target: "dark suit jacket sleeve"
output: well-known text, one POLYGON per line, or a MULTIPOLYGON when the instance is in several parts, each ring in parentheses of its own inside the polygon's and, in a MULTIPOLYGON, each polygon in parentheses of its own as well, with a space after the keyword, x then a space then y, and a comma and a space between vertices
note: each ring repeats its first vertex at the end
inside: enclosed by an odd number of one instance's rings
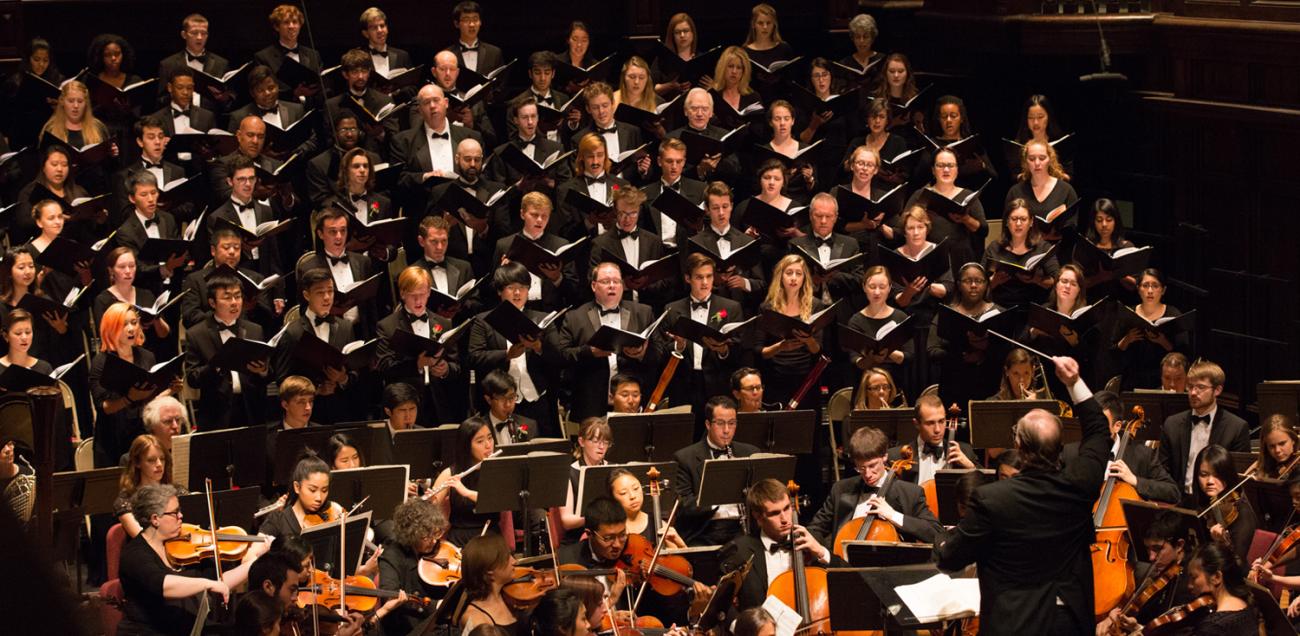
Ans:
POLYGON ((983 500, 983 489, 976 489, 972 494, 967 515, 957 527, 936 537, 933 551, 934 559, 941 570, 950 571, 957 571, 975 562, 981 554, 980 548, 995 528, 989 517, 989 513, 983 500))
POLYGON ((192 386, 202 389, 211 387, 212 383, 220 381, 219 371, 208 363, 215 351, 205 351, 210 343, 211 331, 205 327, 201 328, 197 327, 191 331, 185 356, 186 381, 192 386))
POLYGON ((1178 503, 1181 497, 1181 490, 1179 486, 1170 475, 1163 464, 1155 456, 1155 452, 1144 448, 1147 454, 1147 462, 1141 474, 1137 474, 1138 468, 1132 466, 1137 478, 1136 492, 1145 500, 1174 504, 1178 503))
POLYGON ((1244 420, 1230 413, 1225 412, 1223 418, 1225 424, 1231 422, 1236 430, 1228 450, 1234 452, 1251 452, 1250 443, 1250 433, 1249 428, 1244 420))
POLYGON ((836 529, 835 509, 837 501, 847 489, 846 480, 842 480, 832 486, 830 492, 824 500, 822 505, 806 527, 811 534, 829 548, 833 540, 836 529))
POLYGON ((1079 459, 1063 468, 1063 476, 1080 490, 1100 489, 1103 481, 1111 444, 1108 422, 1101 408, 1094 398, 1089 399, 1074 405, 1074 411, 1083 428, 1083 439, 1079 447, 1079 459))
POLYGON ((682 517, 681 521, 688 527, 694 527, 706 520, 711 514, 711 510, 703 510, 697 506, 697 494, 696 489, 699 477, 699 469, 702 463, 696 453, 697 446, 693 445, 679 450, 673 455, 678 467, 677 479, 673 486, 676 491, 680 505, 679 513, 682 517))
POLYGON ((1175 416, 1169 416, 1165 421, 1161 429, 1160 443, 1157 449, 1157 458, 1158 462, 1174 480, 1181 491, 1185 476, 1178 471, 1171 453, 1173 446, 1171 436, 1171 430, 1180 424, 1175 423, 1175 416))
POLYGON ((495 349, 490 343, 493 329, 479 316, 472 325, 467 348, 467 363, 478 373, 483 374, 494 369, 505 368, 509 363, 506 349, 495 349))

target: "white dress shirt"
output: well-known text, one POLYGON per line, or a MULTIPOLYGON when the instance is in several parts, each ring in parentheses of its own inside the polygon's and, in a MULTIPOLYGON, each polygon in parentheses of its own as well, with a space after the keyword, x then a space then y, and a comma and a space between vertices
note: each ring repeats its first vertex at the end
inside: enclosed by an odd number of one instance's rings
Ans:
POLYGON ((433 170, 440 171, 445 177, 455 173, 453 154, 453 149, 449 134, 450 126, 444 121, 444 129, 440 131, 433 131, 425 124, 424 130, 428 143, 428 148, 430 155, 430 164, 433 170), (432 137, 434 133, 441 134, 445 133, 449 136, 445 139, 432 137))

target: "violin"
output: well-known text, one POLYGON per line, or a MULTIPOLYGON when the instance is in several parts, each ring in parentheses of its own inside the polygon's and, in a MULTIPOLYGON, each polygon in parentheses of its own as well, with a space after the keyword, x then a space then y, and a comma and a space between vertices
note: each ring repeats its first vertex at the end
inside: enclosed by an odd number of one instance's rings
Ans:
POLYGON ((461 550, 446 540, 439 542, 433 553, 424 556, 418 561, 417 569, 419 577, 425 584, 440 587, 448 587, 461 579, 461 550))
POLYGON ((634 617, 630 611, 620 610, 612 613, 607 612, 602 616, 600 632, 613 632, 625 636, 631 636, 635 634, 640 634, 642 629, 653 629, 664 630, 664 624, 656 617, 643 615, 634 617))
MULTIPOLYGON (((902 539, 894 526, 874 513, 862 517, 853 519, 843 525, 836 533, 833 544, 835 554, 847 560, 847 552, 844 546, 844 541, 875 541, 898 542, 902 539)), ((899 479, 902 473, 912 469, 915 463, 915 455, 910 445, 904 445, 900 450, 900 458, 891 464, 889 470, 889 478, 879 493, 881 500, 886 498, 893 483, 899 479)))
MULTIPOLYGON (((1129 598, 1120 610, 1120 614, 1126 616, 1132 616, 1157 594, 1178 578, 1182 571, 1181 565, 1176 562, 1168 566, 1157 576, 1153 578, 1148 577, 1141 588, 1129 598)), ((1119 627, 1118 620, 1110 624, 1109 632, 1110 636, 1125 636, 1125 632, 1119 627)))
MULTIPOLYGON (((358 575, 346 576, 341 582, 321 570, 313 570, 311 582, 306 588, 299 588, 297 602, 300 607, 308 607, 314 603, 332 610, 340 607, 345 596, 347 610, 365 613, 374 610, 380 603, 381 599, 386 600, 398 597, 401 592, 378 589, 374 581, 367 577, 358 575)), ((407 594, 408 602, 428 608, 432 603, 431 599, 407 594)))
POLYGON ((1213 595, 1205 594, 1184 605, 1173 608, 1150 622, 1142 629, 1145 633, 1163 626, 1183 621, 1199 609, 1210 606, 1214 603, 1213 595))
POLYGON ((659 555, 655 559, 655 546, 643 536, 638 534, 630 534, 621 560, 626 562, 632 573, 638 575, 649 573, 648 579, 651 589, 663 596, 673 596, 682 592, 686 589, 693 589, 696 582, 692 577, 693 573, 692 567, 685 557, 678 555, 659 555), (650 565, 654 563, 652 572, 650 565))
MULTIPOLYGON (((792 560, 791 569, 776 577, 767 588, 768 596, 775 596, 789 607, 794 607, 802 619, 796 632, 802 634, 830 634, 828 590, 826 569, 818 567, 805 567, 802 550, 792 549, 792 560)), ((795 520, 799 517, 798 486, 792 480, 788 485, 795 520)), ((793 545, 794 532, 792 527, 789 539, 793 545)))
POLYGON ((270 538, 259 535, 250 535, 241 528, 234 526, 218 528, 215 534, 195 524, 182 524, 180 535, 165 542, 165 547, 169 563, 177 567, 197 564, 202 560, 219 555, 223 561, 238 561, 244 557, 251 542, 268 542, 270 538))
POLYGON ((547 591, 558 587, 557 573, 560 577, 571 576, 606 576, 615 575, 620 569, 627 570, 630 576, 632 573, 629 564, 618 562, 615 568, 603 569, 589 569, 576 564, 561 565, 554 569, 538 569, 526 567, 515 567, 513 579, 502 588, 502 596, 511 607, 522 610, 531 609, 547 591))

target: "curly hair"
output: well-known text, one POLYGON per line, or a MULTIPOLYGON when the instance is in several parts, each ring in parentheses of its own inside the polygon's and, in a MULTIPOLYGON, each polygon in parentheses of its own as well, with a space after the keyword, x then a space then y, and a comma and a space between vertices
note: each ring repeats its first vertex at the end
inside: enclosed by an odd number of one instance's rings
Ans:
POLYGON ((423 540, 433 536, 439 536, 445 532, 448 527, 448 522, 440 507, 427 500, 419 498, 411 498, 401 504, 395 509, 393 517, 394 539, 400 544, 412 550, 416 549, 423 540))

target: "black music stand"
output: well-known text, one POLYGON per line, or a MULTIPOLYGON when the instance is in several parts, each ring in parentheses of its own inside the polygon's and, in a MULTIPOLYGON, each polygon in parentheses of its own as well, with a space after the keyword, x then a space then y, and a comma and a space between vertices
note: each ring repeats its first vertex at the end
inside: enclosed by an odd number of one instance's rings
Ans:
POLYGON ((573 442, 567 439, 553 438, 535 438, 524 442, 501 445, 495 448, 500 451, 499 456, 512 457, 522 456, 534 452, 552 452, 562 454, 570 454, 573 448, 573 442))
POLYGON ((842 439, 845 444, 858 429, 866 427, 875 428, 883 432, 892 444, 896 444, 901 441, 915 436, 914 415, 914 410, 910 408, 890 409, 853 410, 842 424, 842 439))
POLYGON ((395 508, 405 500, 407 483, 409 482, 408 469, 406 465, 383 465, 360 468, 335 470, 330 472, 330 498, 348 510, 368 496, 369 498, 359 511, 373 511, 375 520, 392 519, 395 508))
POLYGON ((937 574, 939 570, 932 564, 876 568, 832 568, 827 571, 828 598, 831 628, 836 631, 883 630, 885 634, 910 633, 919 630, 944 627, 942 623, 920 623, 895 591, 897 587, 918 583, 937 574))
POLYGON ((739 413, 734 441, 750 444, 764 452, 773 453, 779 452, 795 455, 810 453, 814 450, 814 437, 816 433, 816 412, 812 410, 797 410, 793 411, 768 411, 745 413, 739 413))
POLYGON ((718 505, 744 504, 749 487, 763 479, 772 478, 784 484, 793 479, 797 458, 791 455, 762 454, 743 458, 722 458, 706 460, 702 469, 697 497, 697 506, 702 509, 718 505))
MULTIPOLYGON (((1280 522, 1292 513, 1294 509, 1290 495, 1290 489, 1286 481, 1264 478, 1250 479, 1242 488, 1245 492, 1245 496, 1256 513, 1261 519, 1260 527, 1264 528, 1263 517, 1267 514, 1271 522, 1280 522), (1276 518, 1280 515, 1281 519, 1276 518)), ((1283 530, 1279 524, 1278 529, 1283 530)))
MULTIPOLYGON (((677 464, 673 462, 632 462, 625 464, 610 464, 580 467, 574 505, 576 515, 582 516, 584 508, 597 498, 609 496, 608 481, 611 474, 620 469, 625 469, 637 476, 643 486, 645 502, 649 502, 649 479, 646 473, 653 467, 659 469, 661 482, 661 509, 665 504, 670 507, 675 499, 675 490, 668 487, 669 481, 677 476, 677 464), (662 498, 671 495, 674 499, 667 501, 662 498)), ((649 508, 644 507, 649 513, 649 508)))
POLYGON ((1290 418, 1293 422, 1300 418, 1300 382, 1292 381, 1265 381, 1257 385, 1257 396, 1258 410, 1261 423, 1274 414, 1281 414, 1290 418))
POLYGON ((849 540, 842 543, 849 564, 853 567, 867 567, 878 568, 925 564, 930 562, 933 550, 933 545, 922 543, 903 543, 883 541, 863 541, 849 540))
POLYGON ((626 463, 636 461, 658 462, 673 461, 673 454, 679 449, 689 445, 693 442, 695 419, 692 413, 648 413, 644 414, 621 414, 609 416, 608 421, 614 442, 607 452, 606 460, 612 463, 626 463))
MULTIPOLYGON (((218 527, 227 527, 234 526, 251 532, 255 524, 254 515, 259 508, 261 492, 259 485, 247 488, 213 491, 213 510, 218 527)), ((203 526, 207 525, 208 512, 205 494, 202 491, 178 497, 180 509, 185 519, 192 520, 203 526)))
MULTIPOLYGON (((749 559, 737 569, 743 571, 731 579, 716 578, 703 580, 719 580, 712 594, 694 627, 702 633, 713 633, 714 628, 725 622, 735 602, 736 595, 751 572, 754 554, 749 559)), ((696 577, 702 577, 697 568, 696 577)))
POLYGON ((1142 406, 1145 413, 1146 425, 1139 429, 1137 439, 1144 441, 1160 439, 1165 420, 1175 414, 1190 410, 1187 394, 1168 391, 1126 391, 1121 393, 1120 398, 1126 413, 1130 412, 1134 406, 1142 406))
POLYGON ((340 431, 333 427, 323 426, 310 426, 298 429, 280 430, 274 433, 274 447, 271 470, 272 484, 279 486, 289 486, 293 470, 299 458, 309 448, 319 455, 324 456, 329 437, 340 431))
POLYGON ((53 510, 58 511, 77 510, 80 515, 108 514, 113 512, 113 504, 119 492, 120 468, 111 467, 82 471, 53 472, 53 510))
POLYGON ((411 479, 434 479, 445 468, 451 465, 454 460, 455 447, 454 440, 459 424, 446 424, 433 428, 413 429, 392 433, 392 463, 409 465, 411 479))
MULTIPOLYGON (((527 510, 564 505, 566 497, 571 456, 566 454, 542 452, 518 457, 491 457, 481 462, 478 497, 474 513, 483 514, 516 511, 520 513, 518 519, 527 520, 527 510), (484 488, 484 484, 491 484, 492 488, 484 488)), ((525 556, 531 556, 531 542, 525 540, 525 556)))
POLYGON ((971 400, 969 404, 969 419, 972 446, 978 448, 1011 448, 1013 444, 1012 429, 1022 416, 1035 409, 1043 409, 1055 414, 1059 409, 1059 403, 1053 400, 971 400))
POLYGON ((955 526, 961 521, 958 510, 956 489, 957 484, 964 475, 972 470, 978 470, 985 476, 984 483, 990 483, 996 480, 996 471, 989 469, 940 469, 935 472, 936 505, 938 510, 938 519, 944 526, 955 526))
MULTIPOLYGON (((338 574, 340 553, 339 544, 340 535, 339 526, 342 521, 337 520, 303 529, 301 536, 311 545, 315 568, 330 573, 332 577, 341 578, 338 574)), ((349 516, 344 533, 346 537, 345 570, 344 576, 353 575, 361 563, 366 532, 370 525, 371 513, 365 512, 349 516)))
MULTIPOLYGON (((1121 499, 1120 502, 1130 537, 1133 545, 1141 545, 1150 526, 1158 516, 1166 514, 1176 515, 1182 519, 1183 533, 1187 538, 1187 545, 1202 544, 1209 539, 1208 526, 1202 520, 1197 518, 1197 511, 1164 504, 1141 501, 1121 499)), ((1146 550, 1140 549, 1135 551, 1139 560, 1149 562, 1146 550)))
POLYGON ((173 438, 174 465, 185 469, 176 471, 175 483, 192 491, 201 491, 205 479, 211 479, 215 488, 227 489, 262 485, 266 480, 266 460, 267 431, 265 426, 250 426, 237 428, 199 432, 173 438))
POLYGON ((1232 461, 1234 472, 1239 475, 1245 474, 1248 468, 1250 468, 1258 458, 1258 454, 1254 452, 1246 452, 1230 451, 1229 454, 1232 461))
POLYGON ((365 420, 339 423, 332 425, 335 433, 345 433, 352 437, 357 444, 357 449, 366 464, 371 465, 390 464, 394 463, 392 456, 392 434, 386 420, 365 420))

